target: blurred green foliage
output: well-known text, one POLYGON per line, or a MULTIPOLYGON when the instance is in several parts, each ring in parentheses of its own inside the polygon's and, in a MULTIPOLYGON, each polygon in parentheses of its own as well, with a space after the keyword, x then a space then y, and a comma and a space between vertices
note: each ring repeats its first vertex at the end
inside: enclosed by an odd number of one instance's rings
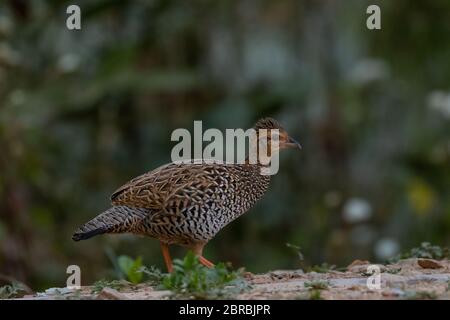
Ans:
POLYGON ((450 249, 447 247, 443 247, 445 248, 439 246, 433 245, 427 242, 423 242, 419 247, 415 247, 408 251, 400 254, 390 259, 390 262, 396 262, 401 259, 416 258, 435 259, 439 260, 446 259, 450 259, 450 249))
POLYGON ((304 284, 305 288, 307 288, 310 290, 324 290, 328 289, 330 285, 328 281, 320 280, 315 280, 313 281, 306 281, 304 284))
POLYGON ((0 299, 8 299, 21 297, 26 293, 26 289, 19 283, 14 282, 10 285, 5 285, 0 287, 0 299))
MULTIPOLYGON (((350 1, 224 1, 198 1, 154 0, 150 1, 78 0, 82 13, 82 31, 68 31, 65 26, 67 1, 37 1, 9 0, 0 4, 0 273, 24 282, 36 290, 51 286, 65 286, 67 265, 77 264, 81 267, 83 285, 114 274, 109 260, 112 255, 142 256, 142 264, 164 267, 157 241, 130 236, 103 236, 75 244, 70 237, 77 227, 108 207, 111 192, 133 177, 170 161, 170 133, 178 127, 192 128, 193 120, 204 120, 204 127, 228 128, 249 127, 261 116, 275 116, 304 147, 301 153, 286 152, 281 158, 281 170, 273 179, 267 196, 250 212, 223 230, 206 248, 205 255, 213 261, 230 261, 253 272, 300 267, 299 257, 285 242, 301 246, 306 265, 327 263, 342 266, 357 258, 383 261, 426 240, 439 245, 450 245, 450 41, 450 2, 444 0, 350 1), (370 31, 365 27, 367 5, 379 3, 382 13, 382 30, 370 31)), ((171 248, 175 257, 185 255, 183 250, 171 248)))
POLYGON ((142 281, 143 275, 141 271, 140 270, 142 267, 142 258, 140 255, 138 258, 134 259, 124 255, 123 255, 118 258, 118 264, 122 272, 124 273, 126 277, 131 283, 136 284, 140 283, 142 281))
POLYGON ((178 297, 201 299, 212 299, 233 297, 249 287, 243 277, 243 270, 233 271, 228 269, 224 263, 219 263, 213 268, 207 268, 200 264, 198 257, 197 257, 190 250, 182 260, 178 259, 174 259, 174 272, 165 275, 162 279, 162 284, 164 288, 172 291, 178 297))
POLYGON ((97 294, 101 292, 104 288, 111 288, 119 291, 127 285, 127 283, 122 280, 110 280, 102 279, 97 281, 92 284, 92 293, 97 294))

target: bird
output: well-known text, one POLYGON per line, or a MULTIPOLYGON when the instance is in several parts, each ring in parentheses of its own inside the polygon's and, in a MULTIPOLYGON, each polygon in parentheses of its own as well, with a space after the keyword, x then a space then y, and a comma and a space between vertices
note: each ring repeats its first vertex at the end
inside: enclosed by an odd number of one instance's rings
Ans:
MULTIPOLYGON (((266 192, 272 176, 262 173, 261 169, 268 164, 258 161, 252 164, 248 158, 242 163, 195 162, 191 163, 170 162, 131 180, 116 190, 111 197, 112 207, 97 216, 77 229, 71 238, 75 241, 85 240, 97 235, 106 234, 129 233, 136 235, 147 236, 159 240, 164 262, 169 273, 174 270, 168 246, 177 245, 190 249, 198 258, 200 263, 210 269, 215 265, 203 256, 203 248, 224 227, 243 214, 249 211, 266 192)), ((298 142, 289 136, 287 132, 278 121, 272 118, 262 118, 255 123, 254 127, 258 140, 261 132, 278 132, 278 148, 273 148, 273 154, 287 148, 302 148, 298 142)), ((269 146, 273 138, 271 134, 266 134, 266 140, 269 146)))

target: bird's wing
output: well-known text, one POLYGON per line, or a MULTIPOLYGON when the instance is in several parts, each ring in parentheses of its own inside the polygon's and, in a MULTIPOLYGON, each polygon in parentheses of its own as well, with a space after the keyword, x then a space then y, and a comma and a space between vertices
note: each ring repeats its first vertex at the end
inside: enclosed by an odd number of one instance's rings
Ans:
POLYGON ((191 201, 201 201, 202 196, 207 192, 215 189, 219 184, 212 173, 213 167, 209 166, 192 164, 180 164, 170 163, 133 179, 121 187, 112 194, 111 199, 113 205, 121 205, 144 208, 155 209, 162 214, 176 214, 183 208, 188 206, 191 201))

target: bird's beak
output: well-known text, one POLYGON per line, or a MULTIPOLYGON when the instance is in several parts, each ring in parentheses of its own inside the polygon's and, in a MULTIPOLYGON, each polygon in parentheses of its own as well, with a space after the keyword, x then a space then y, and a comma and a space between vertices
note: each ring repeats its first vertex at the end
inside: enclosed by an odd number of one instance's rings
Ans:
POLYGON ((288 137, 288 141, 285 145, 287 146, 285 147, 292 148, 298 148, 300 151, 302 148, 301 144, 291 137, 288 137))

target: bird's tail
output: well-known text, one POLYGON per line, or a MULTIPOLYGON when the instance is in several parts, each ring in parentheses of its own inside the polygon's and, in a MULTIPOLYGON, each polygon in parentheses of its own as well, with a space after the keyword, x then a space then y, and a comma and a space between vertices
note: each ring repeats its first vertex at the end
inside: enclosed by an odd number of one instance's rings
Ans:
POLYGON ((75 241, 85 240, 100 234, 111 233, 123 233, 135 231, 137 225, 143 221, 149 215, 150 211, 149 209, 141 208, 135 208, 124 206, 115 206, 105 211, 79 228, 73 235, 72 238, 75 241))

